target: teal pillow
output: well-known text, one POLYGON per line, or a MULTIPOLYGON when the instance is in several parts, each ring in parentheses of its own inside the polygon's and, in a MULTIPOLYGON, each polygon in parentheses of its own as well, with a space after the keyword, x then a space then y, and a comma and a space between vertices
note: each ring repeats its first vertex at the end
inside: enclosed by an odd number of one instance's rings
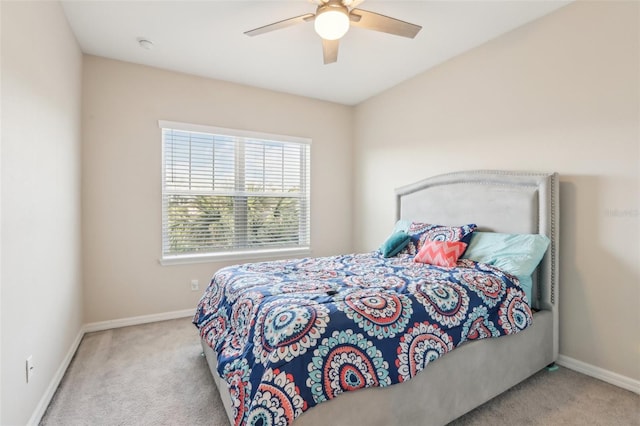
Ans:
POLYGON ((412 223, 412 221, 400 219, 395 223, 393 232, 403 231, 408 233, 408 231, 412 223))
POLYGON ((407 246, 411 238, 405 231, 400 230, 395 232, 387 238, 380 248, 380 250, 385 258, 392 257, 399 253, 403 249, 407 246))
POLYGON ((492 265, 517 277, 525 293, 530 304, 532 300, 532 274, 545 254, 550 241, 547 236, 540 234, 508 234, 485 232, 474 232, 466 251, 462 257, 471 260, 492 265))

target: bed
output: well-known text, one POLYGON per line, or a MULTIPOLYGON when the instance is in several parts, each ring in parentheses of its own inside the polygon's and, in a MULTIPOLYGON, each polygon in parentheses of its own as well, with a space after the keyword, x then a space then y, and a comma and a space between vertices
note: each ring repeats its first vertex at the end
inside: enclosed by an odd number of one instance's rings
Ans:
MULTIPOLYGON (((496 324, 508 322, 504 316, 492 322, 502 337, 477 340, 467 339, 462 322, 448 317, 441 321, 457 327, 448 334, 460 333, 449 342, 455 348, 424 363, 425 369, 404 367, 399 343, 396 365, 384 364, 384 357, 350 335, 332 329, 319 316, 313 320, 314 327, 305 329, 305 339, 283 349, 279 342, 252 341, 258 332, 241 342, 225 337, 225 347, 245 351, 254 343, 251 357, 261 365, 253 369, 245 362, 240 369, 234 359, 233 374, 224 374, 232 358, 206 336, 220 332, 214 321, 204 321, 203 311, 214 312, 221 297, 240 298, 240 293, 256 293, 253 288, 241 288, 236 292, 215 287, 229 279, 230 270, 226 268, 218 272, 203 297, 193 322, 200 328, 204 353, 231 424, 246 421, 249 400, 244 389, 230 383, 239 377, 236 371, 242 371, 245 382, 253 375, 267 377, 268 386, 260 387, 263 408, 275 404, 281 415, 276 421, 297 426, 334 425, 443 425, 501 393, 555 361, 558 355, 558 176, 553 173, 494 171, 466 171, 432 177, 396 190, 397 219, 451 225, 478 224, 478 231, 513 234, 541 234, 549 237, 549 247, 534 273, 529 312, 518 311, 526 326, 521 329, 514 323, 499 328, 496 324), (387 372, 368 379, 354 375, 336 378, 349 384, 351 380, 373 380, 374 384, 352 392, 340 392, 327 396, 326 390, 334 386, 308 362, 300 367, 309 371, 305 381, 297 381, 286 369, 300 359, 299 352, 326 353, 333 349, 329 343, 341 340, 359 344, 370 355, 369 362, 383 364, 387 372), (308 403, 300 394, 313 392, 314 403, 308 403), (258 347, 273 347, 270 352, 259 351, 258 347)), ((317 296, 297 300, 315 299, 314 312, 324 312, 335 298, 344 305, 345 297, 332 279, 337 277, 319 270, 315 289, 317 296)), ((364 337, 368 332, 374 344, 383 345, 374 334, 379 333, 398 338, 419 326, 412 316, 400 322, 400 328, 383 327, 374 333, 363 317, 352 312, 350 318, 358 323, 364 337)), ((254 316, 239 316, 229 312, 225 318, 236 323, 278 324, 278 316, 267 317, 257 307, 249 309, 254 316)), ((382 256, 372 254, 365 258, 355 255, 323 259, 320 263, 351 263, 379 261, 382 256)), ((241 267, 243 272, 266 272, 274 268, 291 269, 288 262, 284 261, 270 265, 263 263, 241 267)), ((273 418, 259 415, 259 410, 252 405, 252 418, 269 425, 273 418)), ((492 269, 460 259, 461 268, 492 269)), ((507 291, 511 294, 512 276, 503 273, 507 291)), ((384 284, 374 286, 385 291, 395 284, 387 279, 384 284)), ((317 370, 330 371, 319 363, 317 370)), ((260 277, 250 285, 261 285, 260 277)), ((294 264, 315 261, 303 259, 294 264)), ((348 289, 346 294, 363 289, 348 289)))

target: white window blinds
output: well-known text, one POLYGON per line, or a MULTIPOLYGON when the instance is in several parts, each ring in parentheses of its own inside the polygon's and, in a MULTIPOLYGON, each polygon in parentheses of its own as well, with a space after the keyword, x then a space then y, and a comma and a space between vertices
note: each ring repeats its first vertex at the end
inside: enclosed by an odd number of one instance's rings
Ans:
POLYGON ((166 122, 161 122, 163 144, 163 184, 162 197, 163 257, 209 254, 227 254, 294 249, 308 249, 310 245, 310 181, 309 177, 310 145, 309 140, 166 122))

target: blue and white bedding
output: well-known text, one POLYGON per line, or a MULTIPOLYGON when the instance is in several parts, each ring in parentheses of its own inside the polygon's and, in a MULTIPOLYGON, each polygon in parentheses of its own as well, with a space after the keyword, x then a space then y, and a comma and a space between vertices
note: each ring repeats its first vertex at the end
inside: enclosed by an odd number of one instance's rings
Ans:
POLYGON ((374 386, 384 387, 411 379, 431 362, 467 341, 516 333, 531 325, 533 317, 525 296, 516 278, 494 267, 465 259, 459 260, 456 268, 445 268, 413 262, 413 256, 405 255, 384 259, 378 251, 373 253, 246 264, 224 268, 215 275, 200 302, 193 320, 203 338, 217 353, 219 374, 228 385, 236 425, 287 425, 306 410, 343 392, 374 386))

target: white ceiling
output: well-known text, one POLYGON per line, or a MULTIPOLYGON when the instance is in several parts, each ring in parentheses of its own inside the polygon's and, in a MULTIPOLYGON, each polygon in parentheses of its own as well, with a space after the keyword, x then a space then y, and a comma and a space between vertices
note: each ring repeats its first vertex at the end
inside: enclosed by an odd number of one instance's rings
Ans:
POLYGON ((95 55, 345 104, 354 105, 401 82, 497 36, 556 10, 571 2, 558 0, 448 1, 366 1, 358 7, 424 26, 414 40, 352 27, 341 41, 337 64, 323 65, 321 41, 314 31, 311 22, 254 37, 243 35, 244 31, 294 16, 315 12, 315 5, 308 0, 271 1, 189 1, 175 0, 171 1, 62 1, 63 8, 83 52, 95 55), (142 49, 136 41, 144 37, 154 43, 153 50, 142 49))

